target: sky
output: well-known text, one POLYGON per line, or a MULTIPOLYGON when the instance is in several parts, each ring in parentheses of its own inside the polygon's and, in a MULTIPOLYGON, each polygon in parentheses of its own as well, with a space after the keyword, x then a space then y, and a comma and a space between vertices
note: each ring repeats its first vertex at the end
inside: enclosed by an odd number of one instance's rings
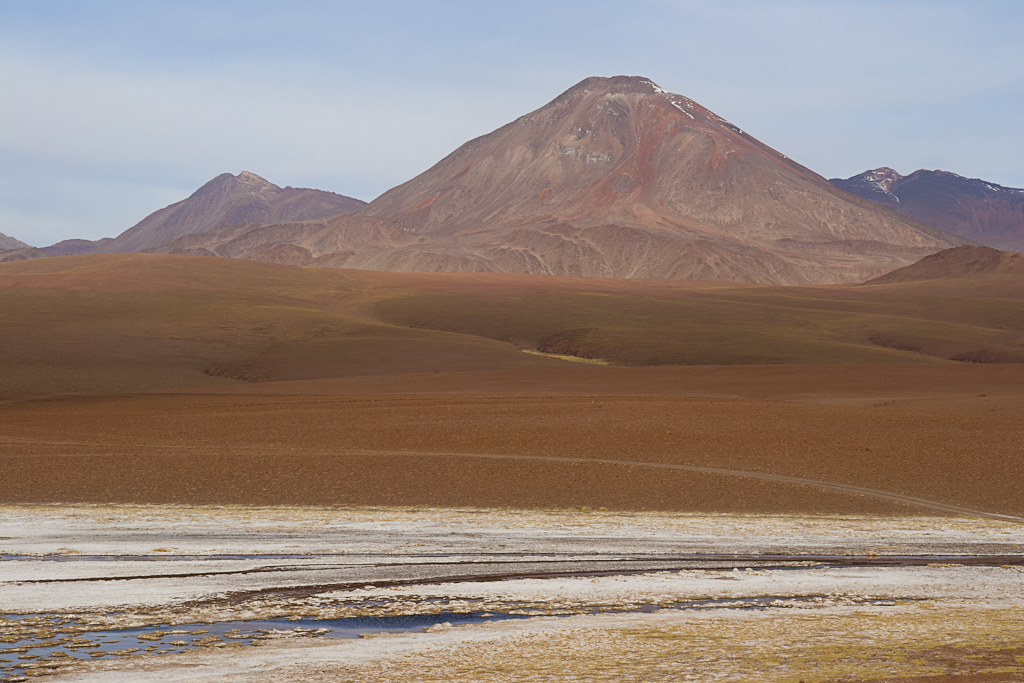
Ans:
POLYGON ((238 1, 0 0, 0 232, 40 247, 65 239, 115 236, 159 208, 180 200, 220 173, 251 171, 281 186, 312 187, 368 200, 424 171, 463 143, 543 105, 586 76, 637 75, 691 98, 825 177, 846 177, 883 165, 905 174, 921 168, 946 170, 1012 187, 1024 188, 1024 3, 1017 0, 728 0, 698 2, 689 0, 448 2, 238 1))

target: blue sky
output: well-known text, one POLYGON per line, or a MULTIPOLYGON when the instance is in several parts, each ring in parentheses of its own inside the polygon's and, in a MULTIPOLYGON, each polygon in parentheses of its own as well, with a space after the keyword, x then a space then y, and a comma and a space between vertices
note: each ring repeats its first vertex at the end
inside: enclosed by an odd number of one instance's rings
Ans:
POLYGON ((641 75, 705 105, 773 147, 827 177, 850 175, 885 164, 905 174, 920 168, 940 168, 1014 187, 1024 187, 1024 1, 697 1, 686 0, 501 2, 301 2, 222 1, 145 3, 114 1, 0 0, 0 231, 40 247, 65 238, 114 236, 161 206, 180 200, 218 173, 248 170, 280 185, 315 187, 368 200, 424 170, 462 143, 537 108, 588 75, 641 75))

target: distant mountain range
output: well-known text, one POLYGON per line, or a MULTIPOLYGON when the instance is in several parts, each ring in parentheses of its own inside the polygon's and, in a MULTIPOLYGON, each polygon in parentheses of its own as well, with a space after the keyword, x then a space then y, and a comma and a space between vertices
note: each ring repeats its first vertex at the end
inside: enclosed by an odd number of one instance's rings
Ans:
MULTIPOLYGON (((885 168, 830 182, 772 149, 690 99, 667 92, 643 77, 587 78, 541 108, 462 146, 430 169, 368 203, 315 189, 281 188, 251 173, 221 174, 182 201, 155 212, 114 239, 62 241, 43 250, 53 255, 143 251, 229 257, 291 264, 389 271, 497 272, 612 277, 741 281, 768 284, 821 284, 863 281, 908 265, 944 249, 975 242, 1003 249, 1024 249, 1024 192, 938 171, 920 171, 905 177, 885 168)), ((11 258, 39 257, 41 253, 11 253, 11 258)))
POLYGON ((1024 251, 1024 189, 1008 188, 983 180, 966 178, 951 172, 919 170, 905 177, 890 168, 883 167, 845 179, 831 179, 832 183, 846 191, 876 202, 915 220, 963 237, 982 245, 1009 251, 1024 251))
POLYGON ((91 253, 136 252, 159 246, 181 236, 202 233, 222 225, 254 224, 299 221, 337 215, 360 208, 365 202, 349 197, 315 189, 280 187, 252 173, 244 171, 237 175, 222 174, 211 180, 186 199, 153 213, 115 238, 106 238, 95 241, 74 239, 60 242, 44 249, 54 255, 66 255, 91 253))
POLYGON ((643 77, 587 78, 545 106, 461 147, 430 169, 346 217, 289 224, 222 228, 182 237, 154 249, 166 253, 208 254, 300 264, 398 271, 479 271, 613 277, 725 280, 781 284, 810 284, 860 281, 909 264, 930 253, 967 242, 839 190, 828 181, 763 144, 690 99, 667 92, 643 77))

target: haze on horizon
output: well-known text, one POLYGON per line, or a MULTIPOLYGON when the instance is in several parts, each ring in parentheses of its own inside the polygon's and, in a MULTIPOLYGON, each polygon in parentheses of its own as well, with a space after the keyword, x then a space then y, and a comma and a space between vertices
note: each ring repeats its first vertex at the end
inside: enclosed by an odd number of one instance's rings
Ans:
POLYGON ((642 75, 673 92, 688 96, 825 177, 846 177, 884 164, 906 174, 921 168, 947 170, 1013 187, 1024 187, 1024 135, 1017 120, 1024 109, 1024 5, 1006 0, 982 2, 858 1, 839 4, 799 0, 765 3, 737 0, 711 6, 686 0, 646 0, 625 15, 612 2, 520 2, 481 6, 469 2, 364 4, 311 1, 283 4, 229 0, 138 5, 117 0, 86 5, 58 0, 0 6, 0 230, 38 247, 64 239, 114 236, 160 207, 182 199, 218 173, 250 170, 279 185, 314 187, 368 200, 429 167, 464 142, 538 108, 581 79, 593 75, 642 75))

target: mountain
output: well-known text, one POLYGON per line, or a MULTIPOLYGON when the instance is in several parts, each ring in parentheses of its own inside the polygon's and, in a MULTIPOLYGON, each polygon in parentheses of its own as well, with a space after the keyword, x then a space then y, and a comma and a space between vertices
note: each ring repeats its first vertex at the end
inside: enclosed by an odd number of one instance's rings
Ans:
POLYGON ((115 238, 105 238, 94 242, 87 240, 65 240, 44 249, 52 255, 69 255, 110 252, 137 252, 156 247, 181 236, 205 232, 222 225, 271 223, 301 221, 332 216, 353 211, 366 204, 360 200, 320 190, 277 186, 254 174, 244 171, 236 176, 228 173, 215 177, 186 199, 155 212, 115 238))
POLYGON ((835 178, 830 181, 843 190, 874 201, 917 221, 966 238, 979 244, 1003 250, 1024 250, 1024 189, 1009 188, 978 179, 969 179, 951 172, 919 170, 907 176, 902 176, 891 168, 883 167, 845 179, 835 178))
POLYGON ((987 275, 1012 275, 1018 277, 1024 276, 1024 254, 999 251, 988 247, 968 246, 961 246, 932 254, 915 263, 870 280, 864 284, 885 284, 987 275))
POLYGON ((588 78, 541 108, 460 147, 426 172, 387 192, 352 215, 310 233, 309 225, 295 226, 293 239, 285 229, 252 228, 253 233, 219 228, 202 239, 168 243, 159 250, 259 258, 271 250, 275 259, 298 263, 326 262, 347 267, 397 271, 481 271, 610 277, 724 280, 782 284, 858 282, 913 262, 930 253, 967 242, 848 194, 691 100, 663 90, 644 77, 588 78), (359 235, 355 222, 375 219, 375 244, 356 245, 340 234, 359 235))
POLYGON ((0 250, 0 263, 1 263, 49 257, 51 255, 37 248, 25 245, 24 247, 4 250, 0 250))
POLYGON ((38 249, 0 232, 0 263, 31 259, 48 256, 49 255, 38 249))
POLYGON ((1 233, 0 234, 0 251, 2 251, 27 248, 29 245, 14 238, 1 233))
POLYGON ((93 253, 99 250, 104 246, 114 241, 114 238, 102 238, 98 240, 74 239, 64 240, 53 245, 43 248, 44 251, 53 256, 79 255, 93 253))

